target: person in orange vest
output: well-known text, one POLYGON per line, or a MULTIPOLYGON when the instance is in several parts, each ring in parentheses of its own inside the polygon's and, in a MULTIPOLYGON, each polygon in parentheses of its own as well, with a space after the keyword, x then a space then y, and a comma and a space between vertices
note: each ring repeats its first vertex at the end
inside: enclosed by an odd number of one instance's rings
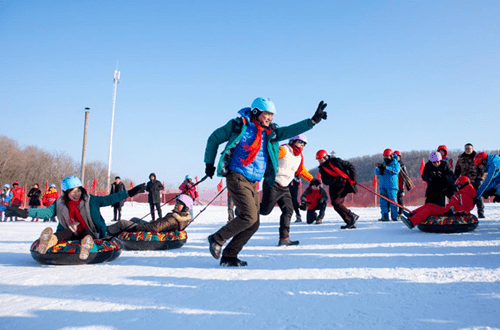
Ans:
MULTIPOLYGON (((46 207, 50 206, 51 205, 57 200, 59 196, 55 184, 51 184, 48 189, 42 196, 42 204, 46 207)), ((54 216, 50 217, 50 221, 55 222, 56 222, 56 217, 54 216)), ((45 222, 49 221, 48 217, 47 219, 44 219, 44 223, 45 222)))
POLYGON ((300 208, 303 210, 307 210, 306 220, 308 224, 312 224, 315 220, 317 224, 321 224, 325 214, 327 197, 328 197, 326 192, 321 186, 321 181, 318 179, 313 179, 310 183, 308 188, 304 192, 301 197, 301 203, 300 208), (316 214, 316 211, 319 211, 319 215, 316 214))

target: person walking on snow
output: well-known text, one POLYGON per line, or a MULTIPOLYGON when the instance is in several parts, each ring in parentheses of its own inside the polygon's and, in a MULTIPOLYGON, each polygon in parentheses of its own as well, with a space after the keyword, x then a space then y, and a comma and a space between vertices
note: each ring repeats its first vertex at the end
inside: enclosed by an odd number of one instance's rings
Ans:
POLYGON ((324 110, 327 105, 321 101, 313 117, 285 127, 279 127, 272 122, 276 109, 274 103, 268 98, 259 97, 253 101, 251 107, 243 108, 238 112, 240 117, 231 120, 223 126, 215 130, 208 138, 204 159, 206 166, 205 174, 212 179, 216 169, 214 165, 219 145, 227 142, 218 163, 217 170, 218 176, 226 177, 227 188, 237 208, 239 215, 216 232, 208 237, 209 249, 214 259, 220 259, 222 248, 227 240, 232 239, 222 252, 221 265, 235 267, 249 265, 244 261, 238 259, 239 252, 258 229, 260 222, 259 215, 260 207, 259 196, 255 185, 264 178, 268 186, 273 187, 276 178, 279 159, 279 141, 285 140, 311 129, 314 125, 327 118, 327 114, 324 110))
POLYGON ((422 176, 423 181, 427 182, 427 187, 425 195, 426 196, 425 203, 433 203, 440 206, 445 206, 445 196, 449 198, 452 196, 455 190, 453 173, 449 162, 444 162, 443 163, 441 153, 434 151, 430 153, 430 160, 425 164, 422 176))
POLYGON ((441 216, 447 214, 468 214, 474 207, 474 200, 476 195, 476 191, 471 183, 469 178, 465 176, 461 176, 456 180, 455 185, 458 191, 451 197, 449 202, 445 207, 437 205, 433 203, 427 203, 411 212, 404 211, 404 215, 400 218, 410 230, 411 229, 431 216, 441 216))
POLYGON ((489 198, 490 196, 494 196, 494 202, 500 202, 500 156, 492 154, 489 155, 484 152, 481 152, 476 155, 474 160, 474 164, 481 170, 487 173, 487 175, 484 181, 478 189, 476 198, 478 199, 482 197, 485 198, 489 198))
POLYGON ((79 258, 85 260, 88 258, 90 249, 94 246, 94 239, 105 238, 108 234, 108 229, 100 212, 100 207, 109 206, 145 190, 145 184, 139 185, 128 191, 121 191, 114 194, 103 196, 99 196, 89 195, 83 186, 81 180, 75 176, 69 176, 62 179, 61 186, 64 194, 56 200, 53 204, 46 208, 39 208, 21 209, 11 206, 5 212, 23 218, 32 217, 49 218, 57 216, 59 222, 55 234, 50 226, 46 228, 41 232, 38 248, 39 254, 45 254, 48 249, 62 241, 71 240, 81 240, 81 244, 79 258))
POLYGON ((161 198, 160 193, 164 188, 161 182, 156 179, 155 173, 151 173, 149 177, 151 180, 147 183, 146 190, 149 194, 148 195, 148 202, 150 205, 150 213, 153 222, 155 219, 155 214, 154 212, 155 206, 158 213, 158 218, 162 218, 161 203, 161 198))
POLYGON ((285 144, 279 147, 278 162, 277 172, 274 184, 271 187, 265 180, 263 186, 263 193, 260 208, 260 215, 269 215, 277 203, 280 208, 282 213, 280 217, 279 238, 278 246, 298 245, 300 241, 293 241, 289 239, 290 226, 291 218, 294 212, 292 198, 289 187, 290 183, 294 180, 295 176, 301 176, 309 182, 314 178, 305 168, 303 164, 303 157, 302 153, 303 149, 307 143, 307 139, 303 133, 291 138, 288 144, 285 144))
POLYGON ((344 205, 345 197, 350 193, 357 193, 356 180, 357 176, 356 169, 353 164, 340 158, 329 155, 326 150, 319 150, 316 154, 316 158, 319 163, 319 173, 324 184, 329 186, 329 193, 331 201, 335 211, 338 213, 345 223, 345 225, 341 226, 341 229, 356 229, 355 222, 358 220, 359 216, 355 214, 344 205))
MULTIPOLYGON (((456 179, 461 176, 466 176, 470 179, 471 183, 476 190, 480 187, 483 180, 484 173, 479 167, 474 164, 474 159, 477 154, 472 144, 467 142, 464 147, 464 152, 458 157, 455 168, 454 173, 455 180, 456 179)), ((484 218, 484 203, 482 198, 478 198, 476 206, 477 208, 478 218, 484 218)))
MULTIPOLYGON (((110 194, 113 194, 122 191, 126 190, 126 188, 123 182, 121 182, 121 178, 118 176, 115 177, 115 182, 111 184, 110 194)), ((112 205, 113 209, 113 220, 111 221, 117 221, 121 220, 121 211, 124 204, 124 203, 123 199, 122 201, 116 203, 112 205)))
POLYGON ((321 186, 321 181, 318 179, 313 179, 310 183, 308 187, 304 192, 301 197, 301 204, 300 206, 302 210, 307 210, 306 220, 309 225, 316 221, 316 224, 321 224, 325 214, 327 197, 328 197, 326 192, 321 186), (319 211, 319 215, 316 214, 316 211, 319 211))
MULTIPOLYGON (((398 149, 394 153, 395 157, 400 165, 400 171, 398 175, 398 183, 397 202, 399 205, 404 206, 404 200, 403 198, 405 194, 405 187, 409 192, 413 187, 413 183, 410 177, 409 177, 407 169, 403 162, 402 163, 401 153, 398 149)), ((399 206, 398 213, 398 218, 400 218, 403 213, 403 208, 399 206)))
MULTIPOLYGON (((375 169, 375 174, 380 177, 380 194, 385 197, 395 202, 397 200, 398 184, 398 177, 400 170, 400 165, 394 157, 392 150, 388 148, 383 151, 383 163, 378 165, 375 169)), ((389 221, 389 207, 392 221, 397 221, 398 215, 398 207, 394 204, 389 202, 385 199, 381 197, 380 199, 381 219, 378 221, 389 221)))

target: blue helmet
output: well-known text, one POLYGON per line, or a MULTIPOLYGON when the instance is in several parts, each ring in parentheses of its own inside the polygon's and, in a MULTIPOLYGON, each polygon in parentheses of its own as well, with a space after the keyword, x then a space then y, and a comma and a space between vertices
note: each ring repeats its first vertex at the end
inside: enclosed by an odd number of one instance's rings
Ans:
POLYGON ((6 188, 10 189, 10 185, 8 184, 4 184, 3 187, 6 188))
POLYGON ((185 180, 190 179, 192 179, 190 175, 186 175, 185 178, 185 180))
POLYGON ((257 109, 261 111, 264 111, 276 114, 276 110, 275 105, 271 99, 267 98, 260 97, 255 99, 252 103, 251 108, 252 110, 256 108, 257 109))
POLYGON ((81 181, 78 177, 74 176, 67 176, 62 180, 61 185, 62 190, 64 191, 78 187, 82 187, 83 185, 81 181))
POLYGON ((56 185, 54 184, 50 184, 50 186, 48 187, 52 188, 56 188, 56 185))

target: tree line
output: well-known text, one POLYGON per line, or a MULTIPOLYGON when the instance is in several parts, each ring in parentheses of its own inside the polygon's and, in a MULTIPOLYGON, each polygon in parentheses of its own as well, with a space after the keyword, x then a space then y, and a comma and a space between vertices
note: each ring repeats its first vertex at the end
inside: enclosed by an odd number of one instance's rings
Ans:
MULTIPOLYGON (((45 182, 54 183, 60 190, 60 183, 64 177, 71 175, 80 177, 81 171, 81 163, 76 161, 66 154, 57 152, 50 153, 34 146, 20 147, 17 142, 5 136, 0 135, 0 182, 2 185, 6 183, 12 185, 13 182, 18 181, 21 187, 27 184, 30 188, 33 184, 38 183, 43 191, 45 182)), ((96 189, 111 189, 107 186, 107 165, 99 161, 92 161, 85 164, 85 182, 82 183, 91 189, 94 178, 97 182, 96 189)), ((126 178, 121 178, 127 188, 130 186, 130 180, 126 178)), ((114 181, 115 174, 111 172, 111 182, 114 181)))

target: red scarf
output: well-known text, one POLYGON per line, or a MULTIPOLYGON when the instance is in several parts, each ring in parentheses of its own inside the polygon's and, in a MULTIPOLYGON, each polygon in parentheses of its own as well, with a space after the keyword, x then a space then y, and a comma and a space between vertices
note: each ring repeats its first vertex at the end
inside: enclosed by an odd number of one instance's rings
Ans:
POLYGON ((81 201, 82 200, 75 201, 69 200, 68 203, 70 222, 74 222, 79 223, 79 227, 78 225, 77 230, 78 233, 85 229, 88 229, 88 226, 86 225, 84 220, 78 208, 78 206, 81 201))
POLYGON ((297 156, 301 154, 302 150, 302 149, 294 145, 291 146, 291 147, 295 156, 297 156))
POLYGON ((291 147, 295 156, 301 156, 301 161, 299 166, 295 174, 295 176, 299 176, 302 171, 303 167, 303 160, 302 149, 294 145, 291 146, 291 147))
POLYGON ((257 155, 260 150, 262 143, 262 133, 263 129, 268 135, 271 131, 271 129, 266 129, 262 126, 260 124, 255 118, 250 119, 254 124, 257 130, 255 139, 254 140, 251 145, 245 145, 243 146, 244 150, 249 151, 248 155, 247 155, 246 159, 242 160, 242 164, 243 166, 247 166, 252 163, 255 159, 257 155))

